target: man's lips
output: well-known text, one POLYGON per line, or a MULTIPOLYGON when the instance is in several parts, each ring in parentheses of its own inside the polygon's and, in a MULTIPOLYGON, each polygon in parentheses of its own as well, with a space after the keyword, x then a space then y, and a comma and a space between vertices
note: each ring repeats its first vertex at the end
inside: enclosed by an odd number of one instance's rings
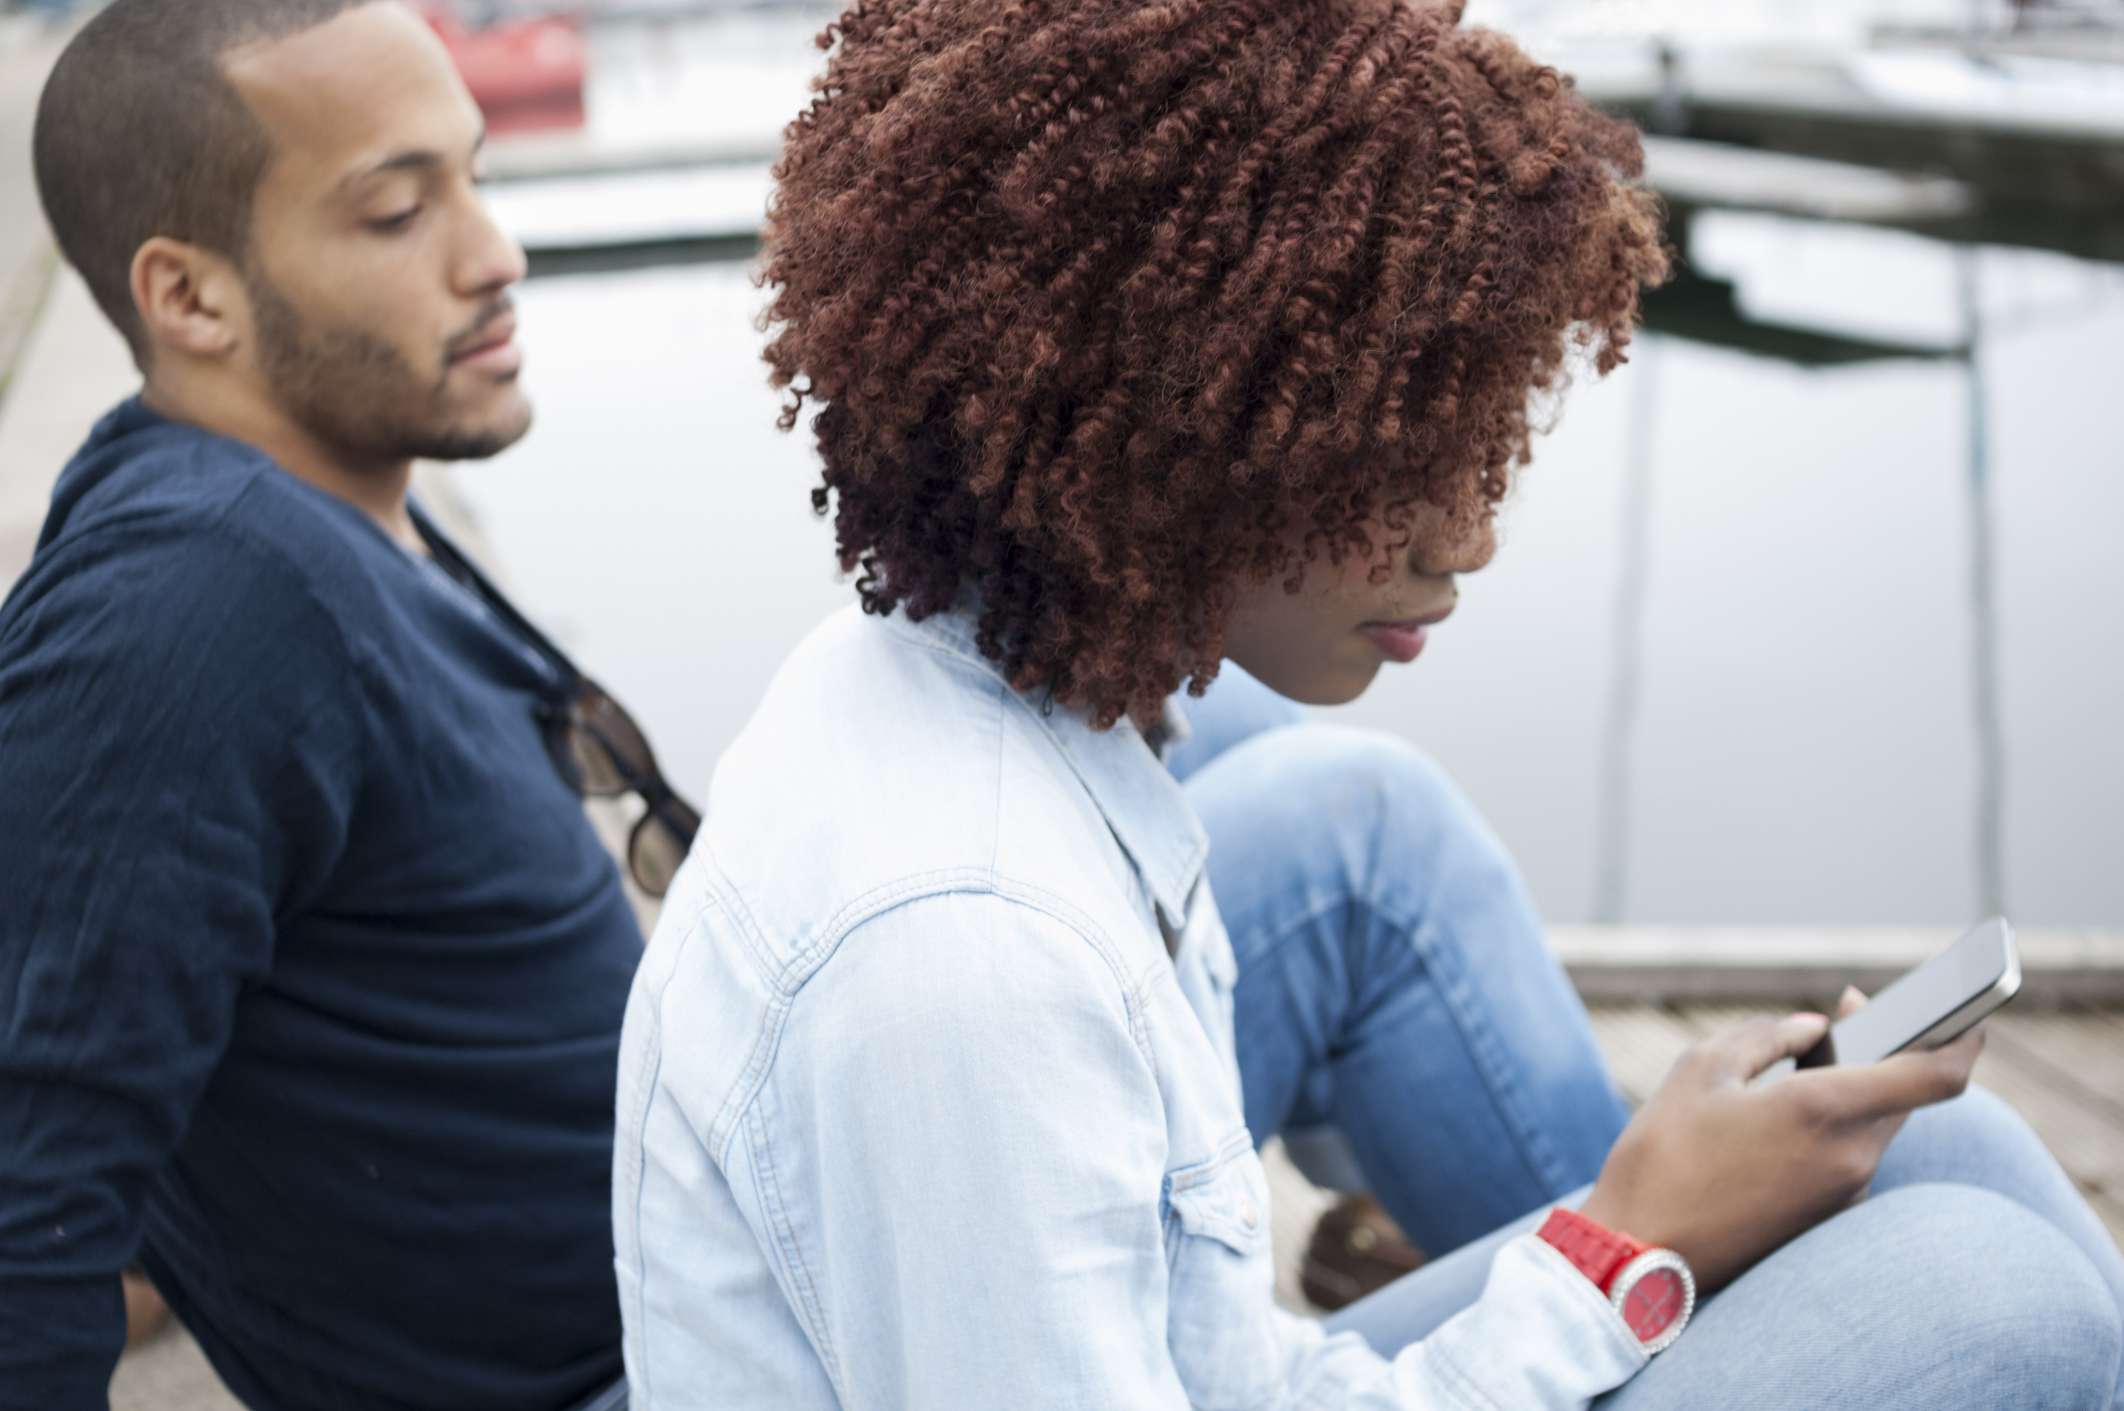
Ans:
POLYGON ((513 345, 518 326, 513 315, 503 317, 480 335, 477 340, 453 353, 450 359, 452 365, 476 362, 490 364, 516 358, 518 355, 513 345))
POLYGON ((1420 655, 1427 641, 1427 628, 1445 620, 1454 611, 1452 604, 1444 608, 1418 617, 1362 624, 1358 630, 1369 638, 1376 648, 1390 660, 1405 664, 1413 661, 1420 655))

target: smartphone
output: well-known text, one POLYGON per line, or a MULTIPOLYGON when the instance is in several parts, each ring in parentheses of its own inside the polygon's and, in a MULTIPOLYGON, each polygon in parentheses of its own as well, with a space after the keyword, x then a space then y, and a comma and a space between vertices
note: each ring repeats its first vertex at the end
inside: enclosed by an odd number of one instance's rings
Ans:
POLYGON ((1772 1066, 1756 1081, 1767 1082, 1800 1068, 1873 1063, 1907 1049, 1939 1047, 1959 1037, 2011 999, 2021 986, 2021 971, 2013 930, 2004 918, 1991 918, 1970 929, 1941 953, 1884 987, 1859 1011, 1834 1023, 1820 1041, 1805 1053, 1772 1066))

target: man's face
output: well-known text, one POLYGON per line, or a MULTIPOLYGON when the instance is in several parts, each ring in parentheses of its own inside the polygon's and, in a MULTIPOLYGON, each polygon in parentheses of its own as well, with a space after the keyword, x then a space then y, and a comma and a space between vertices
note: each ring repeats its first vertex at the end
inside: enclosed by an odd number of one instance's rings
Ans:
MULTIPOLYGON (((1282 578, 1242 588, 1227 627, 1225 655, 1281 695, 1310 705, 1341 705, 1362 695, 1386 661, 1411 662, 1422 649, 1428 630, 1453 610, 1458 594, 1454 574, 1475 572, 1487 564, 1495 551, 1494 524, 1489 515, 1458 517, 1425 502, 1412 510, 1410 547, 1396 555, 1385 582, 1369 581, 1378 554, 1332 566, 1324 557, 1309 565, 1298 593, 1285 593, 1282 578)), ((1382 517, 1366 527, 1375 546, 1391 539, 1382 517)))
POLYGON ((291 38, 234 49, 224 61, 230 81, 270 134, 276 153, 258 189, 244 275, 252 312, 251 369, 274 404, 320 441, 354 461, 387 464, 417 457, 451 459, 492 455, 523 437, 533 413, 518 383, 521 362, 509 289, 524 274, 523 252, 491 221, 475 189, 482 119, 434 32, 410 10, 394 2, 364 5, 291 38))

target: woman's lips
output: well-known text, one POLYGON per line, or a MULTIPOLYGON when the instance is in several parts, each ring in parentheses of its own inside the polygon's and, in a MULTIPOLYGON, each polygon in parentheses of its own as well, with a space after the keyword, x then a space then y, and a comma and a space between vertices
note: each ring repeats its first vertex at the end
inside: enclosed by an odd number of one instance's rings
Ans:
POLYGON ((1427 641, 1427 629, 1449 617, 1453 610, 1450 606, 1440 611, 1415 618, 1386 622, 1364 623, 1359 629, 1387 659, 1404 664, 1414 661, 1421 653, 1427 641))
POLYGON ((1387 624, 1367 624, 1360 629, 1387 659, 1400 663, 1412 662, 1419 656, 1427 640, 1427 627, 1387 624))

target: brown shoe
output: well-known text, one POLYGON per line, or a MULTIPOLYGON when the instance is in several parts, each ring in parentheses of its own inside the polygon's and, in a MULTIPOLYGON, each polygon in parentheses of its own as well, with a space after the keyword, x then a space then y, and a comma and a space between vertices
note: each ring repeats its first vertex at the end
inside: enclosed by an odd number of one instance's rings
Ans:
POLYGON ((1346 1195, 1323 1214, 1317 1224, 1300 1267, 1300 1289, 1309 1302, 1325 1312, 1340 1309, 1423 1265, 1426 1256, 1409 1242, 1385 1210, 1369 1194, 1346 1195))

